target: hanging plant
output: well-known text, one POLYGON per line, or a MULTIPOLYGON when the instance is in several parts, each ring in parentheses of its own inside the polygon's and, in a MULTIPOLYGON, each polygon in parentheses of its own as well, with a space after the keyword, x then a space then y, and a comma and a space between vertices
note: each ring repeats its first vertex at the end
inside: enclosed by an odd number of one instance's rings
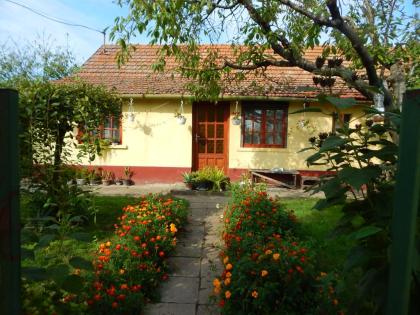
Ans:
POLYGON ((235 106, 235 111, 231 114, 233 114, 232 120, 232 124, 235 125, 240 125, 241 123, 241 118, 240 114, 241 114, 238 109, 238 101, 236 101, 235 106))
POLYGON ((177 120, 178 124, 180 125, 184 125, 186 122, 186 117, 182 114, 184 114, 183 105, 183 99, 181 98, 179 110, 174 115, 177 120))

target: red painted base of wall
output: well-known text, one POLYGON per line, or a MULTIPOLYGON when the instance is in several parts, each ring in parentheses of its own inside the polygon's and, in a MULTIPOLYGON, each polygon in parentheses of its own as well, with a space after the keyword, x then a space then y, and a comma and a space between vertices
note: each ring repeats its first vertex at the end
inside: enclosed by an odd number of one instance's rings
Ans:
MULTIPOLYGON (((183 180, 182 173, 187 172, 191 172, 191 168, 175 167, 157 167, 135 166, 130 166, 130 168, 134 173, 132 179, 135 184, 156 183, 169 183, 182 182, 183 180)), ((99 168, 103 170, 114 172, 116 178, 121 178, 124 174, 124 166, 97 166, 95 167, 89 166, 88 169, 99 168)), ((248 169, 231 168, 227 171, 231 181, 237 181, 241 179, 242 175, 248 173, 248 169)), ((301 176, 313 176, 318 177, 322 175, 331 175, 335 172, 327 171, 303 170, 298 170, 301 176)))
MULTIPOLYGON (((182 182, 183 180, 182 173, 191 171, 191 168, 173 167, 157 167, 135 166, 130 166, 130 170, 134 172, 132 179, 135 184, 158 183, 169 183, 182 182)), ((101 168, 102 170, 111 171, 114 173, 116 178, 122 178, 124 174, 124 170, 125 166, 98 166, 96 167, 89 167, 90 169, 95 168, 101 168)))

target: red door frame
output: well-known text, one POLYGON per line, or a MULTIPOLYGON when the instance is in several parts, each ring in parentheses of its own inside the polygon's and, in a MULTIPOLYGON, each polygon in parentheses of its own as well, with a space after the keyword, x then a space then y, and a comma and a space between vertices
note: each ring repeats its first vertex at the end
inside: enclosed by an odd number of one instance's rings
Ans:
MULTIPOLYGON (((201 106, 211 105, 214 106, 214 103, 208 102, 193 102, 192 111, 192 171, 196 171, 198 168, 198 139, 196 138, 198 134, 198 107, 201 106)), ((224 163, 224 170, 225 174, 228 174, 229 160, 229 128, 230 106, 230 102, 226 101, 218 102, 216 106, 224 106, 224 151, 223 155, 224 163)))

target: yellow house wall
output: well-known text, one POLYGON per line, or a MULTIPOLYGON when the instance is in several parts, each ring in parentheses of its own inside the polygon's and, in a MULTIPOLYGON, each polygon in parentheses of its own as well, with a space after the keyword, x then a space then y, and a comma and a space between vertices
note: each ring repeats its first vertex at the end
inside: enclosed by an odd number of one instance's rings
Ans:
MULTIPOLYGON (((321 132, 330 132, 332 129, 332 117, 316 112, 309 112, 305 113, 291 114, 293 112, 303 108, 302 102, 290 102, 288 110, 287 143, 286 148, 247 148, 241 147, 241 126, 230 125, 229 160, 229 168, 250 169, 270 169, 274 168, 297 169, 302 170, 306 169, 311 170, 325 170, 327 167, 317 166, 307 167, 305 160, 307 157, 314 153, 314 151, 297 152, 309 146, 308 138, 316 135, 321 132), (308 127, 302 128, 298 128, 298 121, 302 119, 308 119, 310 123, 308 127)), ((353 108, 342 112, 352 114, 350 126, 358 123, 357 117, 363 116, 360 109, 353 108)), ((333 112, 333 108, 324 106, 322 110, 328 113, 333 112)), ((235 108, 234 104, 231 104, 231 113, 235 108)), ((317 104, 310 104, 314 107, 320 106, 317 104)))
MULTIPOLYGON (((169 167, 191 168, 192 163, 192 105, 187 100, 184 104, 184 111, 187 121, 185 125, 179 125, 173 115, 179 108, 179 100, 161 99, 134 99, 134 107, 135 119, 132 123, 128 118, 128 100, 124 102, 122 110, 123 119, 122 144, 117 146, 112 146, 90 164, 86 158, 80 162, 85 165, 122 166, 169 167)), ((297 152, 309 145, 308 139, 320 132, 330 132, 332 127, 332 117, 318 113, 292 114, 291 113, 302 108, 302 102, 290 102, 288 110, 287 143, 287 148, 241 148, 241 126, 234 126, 229 118, 229 159, 228 163, 230 169, 268 169, 275 168, 324 170, 322 166, 307 168, 305 161, 306 157, 310 156, 311 151, 299 153, 297 152), (297 126, 300 119, 309 119, 310 125, 302 129, 297 126)), ((353 108, 344 112, 352 114, 352 125, 358 123, 357 117, 362 115, 360 109, 353 108)), ((331 113, 334 108, 322 107, 325 112, 331 113)), ((230 109, 231 113, 235 111, 235 106, 233 101, 230 109)), ((310 106, 317 106, 315 103, 310 106)))
MULTIPOLYGON (((184 103, 184 116, 186 116, 187 120, 185 125, 179 125, 174 117, 174 113, 179 109, 180 103, 176 100, 145 100, 138 99, 133 102, 135 117, 134 123, 129 120, 128 101, 125 101, 122 110, 123 121, 122 126, 122 144, 117 146, 112 146, 103 152, 102 156, 96 158, 92 165, 98 165, 111 166, 115 165, 122 166, 142 166, 165 167, 191 167, 192 151, 192 143, 191 139, 192 127, 192 107, 190 102, 184 103)), ((87 160, 83 160, 82 164, 89 164, 87 160)))

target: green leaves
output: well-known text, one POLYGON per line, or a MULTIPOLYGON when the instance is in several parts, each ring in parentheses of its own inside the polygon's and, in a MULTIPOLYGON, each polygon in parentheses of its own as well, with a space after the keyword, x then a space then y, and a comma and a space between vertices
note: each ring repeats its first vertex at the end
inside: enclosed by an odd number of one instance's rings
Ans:
POLYGON ((83 288, 83 280, 80 276, 74 275, 68 275, 70 276, 66 277, 62 283, 62 289, 63 289, 71 293, 78 294, 83 288))
POLYGON ((92 270, 93 270, 93 267, 91 262, 84 259, 80 257, 72 257, 69 262, 71 266, 77 269, 92 270))
POLYGON ((382 172, 380 168, 376 166, 370 166, 362 169, 348 166, 338 172, 338 177, 342 182, 347 183, 358 190, 362 185, 367 183, 377 178, 382 172))
POLYGON ((331 136, 327 138, 326 138, 324 142, 319 151, 319 153, 321 153, 332 150, 333 149, 337 149, 337 147, 339 147, 345 144, 348 140, 345 139, 338 136, 331 136))
POLYGON ((360 229, 356 231, 349 235, 349 238, 352 239, 357 240, 364 239, 364 238, 372 236, 382 231, 382 228, 381 228, 374 226, 365 226, 360 229))

